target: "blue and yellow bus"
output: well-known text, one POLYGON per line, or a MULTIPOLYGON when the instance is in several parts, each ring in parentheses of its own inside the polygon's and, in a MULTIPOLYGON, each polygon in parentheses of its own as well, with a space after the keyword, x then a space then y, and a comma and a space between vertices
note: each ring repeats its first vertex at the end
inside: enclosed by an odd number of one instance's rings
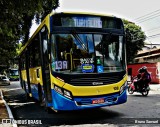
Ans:
POLYGON ((99 14, 83 13, 61 12, 63 13, 53 13, 48 15, 42 22, 35 32, 22 49, 19 56, 20 78, 22 87, 30 97, 34 97, 41 102, 44 102, 47 109, 54 109, 55 111, 64 110, 76 110, 102 107, 121 104, 127 102, 126 86, 127 88, 126 60, 125 45, 125 35, 123 23, 121 19, 113 16, 99 14))

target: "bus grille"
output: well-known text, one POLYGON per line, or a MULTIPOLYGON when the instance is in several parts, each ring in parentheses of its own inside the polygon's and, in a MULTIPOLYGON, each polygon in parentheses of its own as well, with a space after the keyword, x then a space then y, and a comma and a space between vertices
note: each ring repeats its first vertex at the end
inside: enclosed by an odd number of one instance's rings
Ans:
POLYGON ((112 76, 110 77, 105 77, 91 78, 92 77, 88 78, 83 78, 71 79, 69 83, 70 84, 76 86, 92 86, 96 85, 94 86, 103 85, 116 83, 122 80, 122 77, 120 76, 112 76))
POLYGON ((82 99, 80 103, 80 105, 87 105, 91 104, 91 100, 89 99, 82 99))

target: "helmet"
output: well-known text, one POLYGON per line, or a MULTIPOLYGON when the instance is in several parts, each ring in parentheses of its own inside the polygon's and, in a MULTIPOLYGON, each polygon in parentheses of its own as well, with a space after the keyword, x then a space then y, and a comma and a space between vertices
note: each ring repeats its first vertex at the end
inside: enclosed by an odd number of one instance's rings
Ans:
POLYGON ((147 67, 145 66, 144 66, 141 68, 143 72, 146 72, 147 71, 147 67))
POLYGON ((141 72, 143 71, 141 67, 138 71, 139 73, 143 73, 141 72))

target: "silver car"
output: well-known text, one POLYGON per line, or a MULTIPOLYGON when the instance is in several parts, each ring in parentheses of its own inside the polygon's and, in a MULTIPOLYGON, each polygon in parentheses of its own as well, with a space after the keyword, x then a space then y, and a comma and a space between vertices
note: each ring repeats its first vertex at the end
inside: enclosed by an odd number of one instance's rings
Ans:
POLYGON ((10 80, 4 75, 0 75, 0 85, 10 85, 10 80))

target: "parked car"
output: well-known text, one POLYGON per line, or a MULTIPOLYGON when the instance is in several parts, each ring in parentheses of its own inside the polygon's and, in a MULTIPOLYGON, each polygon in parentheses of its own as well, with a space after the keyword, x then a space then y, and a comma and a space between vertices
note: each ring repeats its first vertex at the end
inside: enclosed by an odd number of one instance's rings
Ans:
POLYGON ((0 75, 0 85, 10 85, 10 81, 8 77, 4 75, 0 75))

